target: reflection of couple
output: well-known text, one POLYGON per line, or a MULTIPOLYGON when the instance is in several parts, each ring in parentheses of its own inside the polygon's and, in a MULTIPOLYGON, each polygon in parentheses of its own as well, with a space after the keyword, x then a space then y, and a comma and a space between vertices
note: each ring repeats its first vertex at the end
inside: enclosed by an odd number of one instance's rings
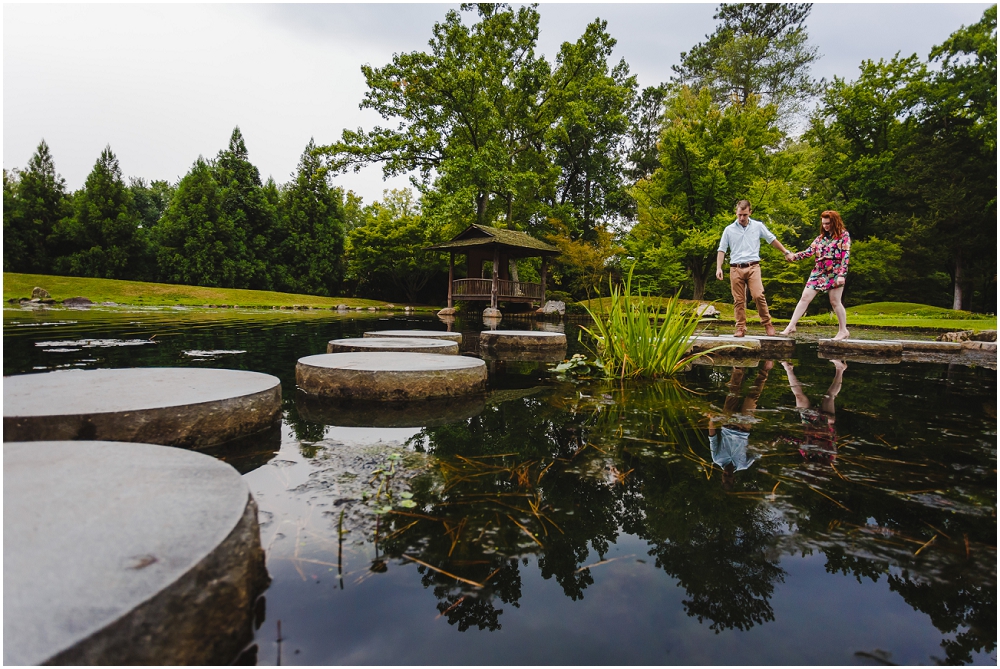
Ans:
MULTIPOLYGON (((749 468, 758 459, 748 454, 747 449, 755 410, 769 373, 773 367, 773 361, 766 360, 745 398, 740 394, 745 375, 745 368, 734 367, 728 385, 729 390, 724 405, 724 415, 721 428, 715 427, 720 417, 710 416, 708 429, 709 441, 713 463, 722 468, 722 483, 724 488, 731 489, 735 481, 735 472, 749 468)), ((808 459, 832 462, 836 454, 835 413, 835 400, 841 388, 843 374, 847 366, 841 360, 832 360, 835 370, 833 381, 820 403, 820 410, 816 411, 805 394, 791 364, 782 361, 797 408, 806 424, 805 437, 799 449, 801 454, 808 459)))

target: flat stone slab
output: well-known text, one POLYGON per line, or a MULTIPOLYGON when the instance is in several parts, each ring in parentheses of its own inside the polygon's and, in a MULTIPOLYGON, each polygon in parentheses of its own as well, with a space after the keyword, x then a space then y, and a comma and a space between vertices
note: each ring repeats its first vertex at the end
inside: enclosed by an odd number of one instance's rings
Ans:
POLYGON ((750 356, 759 358, 762 354, 762 346, 759 339, 750 337, 714 336, 701 335, 690 338, 691 345, 688 350, 691 354, 706 351, 718 346, 728 346, 737 345, 742 348, 728 348, 720 350, 715 354, 728 357, 745 357, 750 356))
POLYGON ((778 356, 787 355, 794 355, 795 347, 796 343, 794 338, 777 336, 759 335, 748 335, 744 337, 736 337, 733 335, 720 335, 715 338, 725 343, 739 343, 744 340, 752 339, 759 342, 761 354, 765 356, 774 355, 778 356))
POLYGON ((4 482, 4 663, 20 665, 55 664, 230 664, 252 637, 252 607, 267 581, 255 504, 242 477, 231 466, 200 453, 150 444, 98 441, 6 442, 3 448, 4 482))
POLYGON ((997 342, 969 341, 965 341, 961 343, 962 349, 966 351, 987 352, 992 352, 995 356, 997 349, 997 342))
POLYGON ((824 339, 818 340, 818 349, 820 353, 827 354, 837 353, 868 356, 895 357, 901 357, 903 350, 903 344, 896 340, 864 340, 847 338, 842 340, 824 339))
POLYGON ((459 344, 453 341, 434 338, 398 337, 364 337, 362 338, 332 340, 328 342, 327 353, 364 352, 380 351, 387 352, 402 352, 431 353, 457 355, 459 351, 459 344))
POLYGON ((267 429, 279 419, 281 406, 281 386, 278 377, 250 371, 180 367, 71 370, 4 377, 4 441, 68 440, 78 439, 143 442, 198 449, 212 446, 267 429))
POLYGON ((480 347, 495 350, 525 351, 539 349, 566 348, 567 342, 565 334, 558 332, 522 330, 489 330, 479 333, 480 347))
POLYGON ((462 333, 453 332, 413 329, 415 330, 397 330, 375 331, 365 332, 363 336, 367 338, 372 337, 400 337, 430 339, 440 339, 461 344, 462 340, 462 333))
POLYGON ((949 342, 926 340, 895 340, 901 344, 904 352, 919 352, 942 353, 960 353, 963 345, 959 342, 949 342))
POLYGON ((354 352, 315 355, 300 358, 296 367, 296 381, 299 388, 311 395, 331 398, 400 401, 469 395, 486 392, 487 369, 484 361, 466 356, 423 353, 354 352))
POLYGON ((360 402, 313 396, 299 390, 296 396, 296 407, 301 418, 313 422, 331 426, 392 428, 401 427, 435 427, 465 421, 480 414, 485 408, 485 395, 479 393, 465 396, 396 402, 360 402))

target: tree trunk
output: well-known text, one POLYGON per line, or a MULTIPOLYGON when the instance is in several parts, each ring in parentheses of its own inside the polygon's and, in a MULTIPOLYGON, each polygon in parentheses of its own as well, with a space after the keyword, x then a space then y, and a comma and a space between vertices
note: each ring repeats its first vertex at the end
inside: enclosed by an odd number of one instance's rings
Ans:
POLYGON ((476 198, 477 212, 477 223, 480 225, 485 225, 485 219, 486 207, 488 198, 487 193, 483 192, 478 193, 476 198))
POLYGON ((958 249, 956 254, 954 276, 954 283, 953 304, 952 309, 957 310, 961 310, 963 305, 963 290, 962 286, 963 278, 963 273, 961 249, 958 249))
POLYGON ((693 300, 702 300, 704 296, 706 283, 705 277, 699 272, 692 272, 693 285, 694 291, 693 300))

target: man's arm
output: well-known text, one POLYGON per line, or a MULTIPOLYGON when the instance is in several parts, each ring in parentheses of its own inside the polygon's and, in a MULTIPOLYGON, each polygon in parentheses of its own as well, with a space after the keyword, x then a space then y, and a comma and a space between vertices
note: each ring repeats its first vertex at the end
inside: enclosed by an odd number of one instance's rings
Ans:
POLYGON ((769 244, 779 250, 780 250, 787 260, 791 252, 783 246, 781 242, 776 238, 769 244))
POLYGON ((725 256, 725 251, 718 251, 717 256, 717 263, 716 276, 717 280, 723 280, 723 272, 722 267, 725 256))

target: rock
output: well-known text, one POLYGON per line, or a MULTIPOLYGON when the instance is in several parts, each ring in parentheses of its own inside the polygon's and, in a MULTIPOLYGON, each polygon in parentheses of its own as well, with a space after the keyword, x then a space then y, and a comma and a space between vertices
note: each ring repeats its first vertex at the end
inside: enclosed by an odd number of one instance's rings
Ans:
POLYGON ((358 312, 364 311, 364 307, 359 306, 355 308, 355 311, 358 312))
POLYGON ((544 309, 541 307, 537 308, 534 313, 537 315, 544 315, 544 309))
POLYGON ((94 304, 92 301, 84 297, 79 296, 65 299, 62 303, 65 306, 88 306, 94 304))
POLYGON ((375 312, 379 310, 378 307, 372 306, 373 307, 368 307, 368 311, 373 312, 375 312))
POLYGON ((937 337, 937 341, 952 342, 959 342, 968 341, 974 333, 970 330, 966 331, 950 332, 937 337))
POLYGON ((708 317, 719 316, 720 312, 711 304, 702 303, 697 307, 696 312, 699 317, 708 317))
POLYGON ((439 316, 451 316, 455 315, 456 311, 453 307, 447 307, 438 311, 437 314, 439 316))
POLYGON ((336 310, 341 311, 345 311, 349 310, 349 309, 348 305, 344 304, 339 304, 337 305, 336 306, 336 310))
POLYGON ((980 341, 966 341, 962 343, 962 349, 968 351, 968 350, 989 351, 996 352, 997 348, 996 342, 980 341))
POLYGON ((990 342, 996 342, 997 330, 985 330, 983 331, 977 332, 970 336, 969 340, 973 341, 990 342))
POLYGON ((503 316, 499 309, 488 307, 483 311, 483 318, 494 319, 499 319, 503 316))
POLYGON ((565 315, 566 306, 564 301, 560 301, 548 300, 542 308, 542 313, 546 315, 557 313, 561 316, 565 315))
POLYGON ((392 304, 386 304, 385 307, 387 309, 394 309, 396 305, 392 304))
POLYGON ((106 301, 101 303, 101 306, 119 306, 118 303, 111 301, 106 301))
POLYGON ((33 288, 31 296, 32 299, 37 299, 41 300, 46 299, 50 299, 51 295, 43 288, 37 286, 33 288))

